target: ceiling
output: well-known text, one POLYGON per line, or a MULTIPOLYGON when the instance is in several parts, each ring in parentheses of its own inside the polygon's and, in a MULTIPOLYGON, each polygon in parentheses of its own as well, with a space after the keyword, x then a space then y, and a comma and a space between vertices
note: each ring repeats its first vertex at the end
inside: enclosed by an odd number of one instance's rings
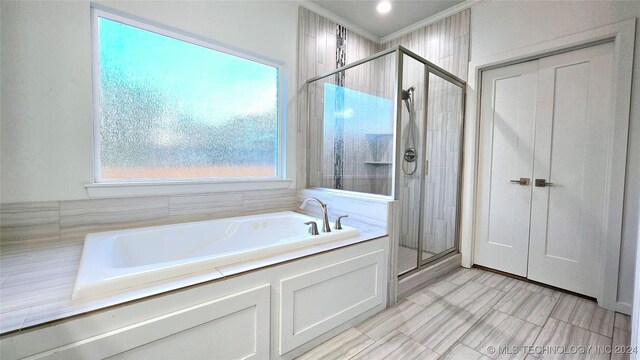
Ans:
POLYGON ((406 27, 443 11, 449 8, 464 2, 464 0, 389 0, 392 5, 391 11, 385 14, 381 14, 376 11, 376 5, 380 2, 377 0, 309 0, 314 4, 341 17, 380 38, 387 36, 406 27))

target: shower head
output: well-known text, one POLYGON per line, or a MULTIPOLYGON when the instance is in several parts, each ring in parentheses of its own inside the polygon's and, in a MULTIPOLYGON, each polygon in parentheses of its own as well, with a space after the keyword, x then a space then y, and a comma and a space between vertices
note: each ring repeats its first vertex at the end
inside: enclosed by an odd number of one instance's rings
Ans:
POLYGON ((413 86, 406 90, 402 90, 402 100, 409 100, 412 94, 415 90, 415 89, 413 86))
POLYGON ((406 90, 402 90, 402 99, 405 104, 406 107, 408 112, 411 113, 411 109, 410 102, 412 103, 412 95, 415 90, 416 89, 412 86, 406 90))

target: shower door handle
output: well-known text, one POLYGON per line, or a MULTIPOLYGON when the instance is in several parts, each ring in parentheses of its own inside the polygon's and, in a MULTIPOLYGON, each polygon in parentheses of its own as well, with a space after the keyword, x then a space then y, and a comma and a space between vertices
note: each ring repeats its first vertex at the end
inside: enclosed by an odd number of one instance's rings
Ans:
POLYGON ((517 180, 510 180, 510 183, 516 183, 520 185, 529 185, 530 183, 530 179, 528 178, 521 178, 517 180))

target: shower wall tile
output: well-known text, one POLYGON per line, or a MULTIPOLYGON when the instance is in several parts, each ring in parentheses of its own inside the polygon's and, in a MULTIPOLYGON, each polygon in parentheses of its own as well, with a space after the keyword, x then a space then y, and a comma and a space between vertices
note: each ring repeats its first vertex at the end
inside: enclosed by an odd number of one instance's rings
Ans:
MULTIPOLYGON (((296 173, 298 189, 306 187, 307 183, 318 184, 328 188, 333 186, 332 166, 333 150, 331 144, 323 144, 322 139, 323 126, 322 83, 313 84, 307 89, 306 80, 330 71, 336 69, 336 23, 299 6, 298 19, 299 34, 298 39, 298 100, 297 104, 298 134, 297 141, 298 149, 297 160, 299 165, 296 173), (318 149, 311 152, 316 155, 307 161, 308 149, 318 149)), ((369 191, 388 188, 388 180, 367 180, 367 169, 362 158, 345 164, 345 174, 354 174, 353 178, 344 178, 345 189, 361 191, 369 191)), ((346 46, 346 64, 351 63, 380 51, 380 45, 348 30, 346 46)), ((371 66, 365 66, 350 72, 346 79, 346 86, 351 88, 369 93, 375 93, 379 83, 375 80, 375 69, 371 66)), ((334 82, 329 77, 328 82, 334 82)))
POLYGON ((467 80, 469 53, 470 13, 470 9, 465 10, 427 26, 419 29, 383 44, 381 48, 386 49, 394 46, 401 45, 432 62, 462 79, 467 80))
POLYGON ((169 214, 168 207, 168 197, 141 197, 139 198, 99 199, 91 200, 65 201, 60 203, 60 235, 63 240, 81 239, 88 233, 146 226, 156 225, 167 222, 169 214))
MULTIPOLYGON (((427 155, 429 162, 429 174, 426 180, 423 225, 424 248, 434 253, 451 247, 455 244, 457 207, 457 192, 460 152, 460 133, 459 120, 461 115, 462 93, 454 93, 444 80, 431 75, 429 87, 427 115, 427 155)), ((468 9, 381 45, 384 49, 401 45, 466 81, 469 56, 469 26, 470 10, 468 9)), ((417 234, 407 221, 400 238, 402 246, 417 248, 417 234)), ((403 79, 408 79, 419 89, 424 87, 424 77, 419 69, 409 66, 403 75, 403 79)), ((413 197, 408 197, 406 201, 412 202, 413 197)), ((412 208, 411 203, 406 206, 412 208)))

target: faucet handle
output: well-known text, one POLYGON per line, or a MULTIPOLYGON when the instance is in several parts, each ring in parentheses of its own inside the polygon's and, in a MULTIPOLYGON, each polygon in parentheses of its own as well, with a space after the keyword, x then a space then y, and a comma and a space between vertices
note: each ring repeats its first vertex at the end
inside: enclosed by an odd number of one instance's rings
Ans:
POLYGON ((338 216, 336 219, 334 229, 337 230, 342 230, 341 219, 344 218, 348 217, 348 215, 341 215, 343 216, 338 216))
POLYGON ((312 236, 317 235, 319 235, 317 224, 315 221, 310 221, 303 224, 307 225, 311 225, 308 231, 312 236))

